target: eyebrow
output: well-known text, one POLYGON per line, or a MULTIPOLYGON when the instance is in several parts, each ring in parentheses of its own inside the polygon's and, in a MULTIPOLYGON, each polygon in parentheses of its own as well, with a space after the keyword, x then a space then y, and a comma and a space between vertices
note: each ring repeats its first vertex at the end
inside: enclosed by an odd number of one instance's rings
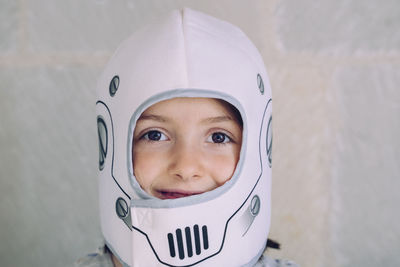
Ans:
MULTIPOLYGON (((215 117, 212 117, 206 118, 201 121, 203 123, 215 123, 229 121, 233 121, 232 117, 228 116, 219 116, 215 117)), ((138 121, 145 120, 152 120, 160 122, 167 122, 169 121, 168 118, 163 117, 163 116, 151 114, 148 115, 142 114, 138 120, 138 121)))
POLYGON ((138 121, 145 120, 152 120, 160 122, 167 122, 168 120, 168 119, 162 116, 152 114, 148 115, 143 114, 139 117, 138 121))
POLYGON ((206 118, 202 120, 202 123, 216 123, 220 122, 233 121, 232 117, 228 116, 219 116, 215 117, 212 117, 206 118))

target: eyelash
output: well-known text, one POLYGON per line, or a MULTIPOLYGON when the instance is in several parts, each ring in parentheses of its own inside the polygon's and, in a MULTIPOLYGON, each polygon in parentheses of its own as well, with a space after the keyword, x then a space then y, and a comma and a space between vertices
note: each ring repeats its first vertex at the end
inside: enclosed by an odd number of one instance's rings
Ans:
POLYGON ((144 140, 148 142, 157 142, 164 141, 168 139, 166 135, 160 131, 158 130, 150 130, 146 132, 138 139, 144 140), (161 136, 160 140, 153 140, 149 138, 149 134, 151 133, 157 133, 161 135, 161 136), (162 137, 163 135, 164 137, 164 138, 162 137))
POLYGON ((225 145, 229 143, 232 143, 233 141, 231 137, 228 134, 218 131, 211 133, 207 139, 208 142, 219 145, 225 145), (214 142, 214 140, 212 140, 214 133, 215 134, 220 134, 224 136, 224 141, 222 142, 214 142), (210 138, 211 140, 209 140, 210 138))
MULTIPOLYGON (((226 145, 226 144, 234 142, 234 140, 227 134, 223 132, 219 131, 214 131, 216 132, 212 132, 207 138, 207 142, 212 143, 218 145, 226 145), (220 142, 214 142, 213 138, 214 134, 219 134, 223 135, 224 139, 224 141, 220 142)), ((156 142, 165 141, 168 139, 166 135, 160 131, 158 130, 150 130, 146 132, 138 139, 143 140, 144 140, 148 142, 156 142), (161 135, 160 139, 158 140, 154 140, 150 139, 149 134, 151 133, 157 133, 161 135), (164 139, 163 137, 164 135, 164 139)))

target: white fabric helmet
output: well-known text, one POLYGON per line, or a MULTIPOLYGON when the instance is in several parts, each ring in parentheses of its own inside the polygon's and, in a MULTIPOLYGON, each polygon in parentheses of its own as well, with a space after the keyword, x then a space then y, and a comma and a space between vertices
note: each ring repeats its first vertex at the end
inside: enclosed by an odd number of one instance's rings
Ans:
POLYGON ((107 245, 125 266, 253 266, 264 251, 270 226, 271 159, 272 139, 271 113, 272 109, 270 85, 261 56, 251 42, 237 27, 199 12, 187 8, 174 11, 165 18, 138 31, 131 37, 122 43, 106 67, 98 83, 97 119, 99 138, 99 192, 101 227, 107 245), (157 102, 176 97, 205 97, 225 100, 238 109, 243 121, 242 143, 239 162, 231 179, 220 187, 208 192, 183 198, 162 200, 151 196, 142 189, 134 176, 132 162, 133 134, 137 120, 145 109, 157 102))

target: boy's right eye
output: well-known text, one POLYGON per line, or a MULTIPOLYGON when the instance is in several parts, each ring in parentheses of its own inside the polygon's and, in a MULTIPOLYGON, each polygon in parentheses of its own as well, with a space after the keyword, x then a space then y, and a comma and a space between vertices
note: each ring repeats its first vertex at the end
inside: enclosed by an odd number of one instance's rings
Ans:
POLYGON ((163 141, 167 140, 167 138, 164 134, 159 131, 155 130, 152 130, 144 134, 142 138, 143 138, 150 141, 163 141))

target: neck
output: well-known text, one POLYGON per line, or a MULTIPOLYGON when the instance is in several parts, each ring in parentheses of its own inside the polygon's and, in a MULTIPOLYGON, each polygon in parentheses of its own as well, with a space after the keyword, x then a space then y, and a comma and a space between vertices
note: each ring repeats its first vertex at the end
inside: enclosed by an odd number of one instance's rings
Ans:
POLYGON ((112 260, 114 267, 123 267, 123 266, 116 256, 115 255, 111 253, 112 260))

